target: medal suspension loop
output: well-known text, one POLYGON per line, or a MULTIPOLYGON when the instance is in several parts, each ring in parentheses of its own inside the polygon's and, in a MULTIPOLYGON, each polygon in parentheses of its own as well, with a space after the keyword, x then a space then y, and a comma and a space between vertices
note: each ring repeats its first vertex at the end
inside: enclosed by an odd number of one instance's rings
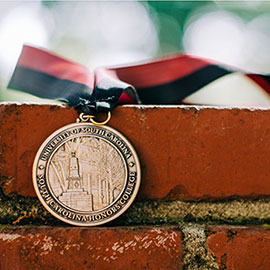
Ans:
POLYGON ((90 122, 95 125, 100 126, 107 124, 110 121, 111 117, 111 113, 112 112, 108 111, 107 118, 105 121, 99 122, 98 122, 94 120, 95 116, 93 115, 87 115, 83 113, 81 113, 77 119, 77 123, 84 122, 90 122))

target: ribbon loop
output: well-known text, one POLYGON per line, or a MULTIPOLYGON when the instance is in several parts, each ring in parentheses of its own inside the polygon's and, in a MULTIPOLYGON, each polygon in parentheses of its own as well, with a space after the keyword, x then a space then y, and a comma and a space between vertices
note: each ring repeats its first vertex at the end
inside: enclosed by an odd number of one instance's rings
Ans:
POLYGON ((14 72, 10 81, 8 87, 26 92, 42 98, 54 99, 65 102, 73 106, 80 112, 87 114, 94 114, 98 112, 108 112, 119 104, 137 103, 148 104, 178 104, 182 102, 191 104, 253 106, 270 106, 270 75, 246 74, 237 70, 230 70, 211 61, 182 54, 145 64, 116 68, 100 68, 91 72, 85 67, 62 58, 44 50, 25 45, 23 49, 14 72))

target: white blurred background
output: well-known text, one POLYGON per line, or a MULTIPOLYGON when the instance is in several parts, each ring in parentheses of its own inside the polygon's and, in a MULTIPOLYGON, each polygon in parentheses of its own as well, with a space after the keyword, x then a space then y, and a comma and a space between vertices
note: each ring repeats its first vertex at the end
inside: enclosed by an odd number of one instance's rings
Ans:
POLYGON ((124 65, 158 57, 181 52, 212 59, 251 72, 257 73, 270 74, 270 1, 216 1, 208 2, 200 1, 196 2, 184 1, 162 2, 148 1, 144 2, 128 1, 85 1, 81 2, 57 1, 0 1, 0 101, 31 101, 39 99, 11 90, 6 90, 6 86, 11 76, 23 44, 25 43, 46 48, 67 58, 85 65, 91 69, 100 66, 124 65))

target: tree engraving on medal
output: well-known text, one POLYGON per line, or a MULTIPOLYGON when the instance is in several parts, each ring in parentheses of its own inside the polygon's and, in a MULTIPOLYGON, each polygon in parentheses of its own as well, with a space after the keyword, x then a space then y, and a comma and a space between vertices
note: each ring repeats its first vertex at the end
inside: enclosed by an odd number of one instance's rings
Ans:
POLYGON ((90 136, 73 138, 62 145, 55 153, 50 162, 48 171, 49 177, 49 185, 56 198, 62 203, 72 209, 82 211, 97 211, 105 208, 115 200, 121 192, 124 187, 127 172, 122 158, 116 149, 110 144, 101 138, 90 136))

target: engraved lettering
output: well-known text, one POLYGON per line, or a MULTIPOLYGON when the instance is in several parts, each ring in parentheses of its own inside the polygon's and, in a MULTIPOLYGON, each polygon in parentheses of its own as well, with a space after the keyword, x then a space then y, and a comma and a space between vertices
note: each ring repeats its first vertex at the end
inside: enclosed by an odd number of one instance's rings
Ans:
POLYGON ((127 203, 135 197, 134 191, 137 187, 140 181, 137 172, 139 166, 135 152, 125 138, 120 135, 117 131, 101 126, 96 126, 85 123, 74 124, 57 134, 47 139, 35 161, 37 174, 35 180, 40 199, 43 204, 47 204, 54 215, 67 222, 76 225, 86 225, 101 224, 114 218, 116 214, 124 212, 129 204, 127 203))

